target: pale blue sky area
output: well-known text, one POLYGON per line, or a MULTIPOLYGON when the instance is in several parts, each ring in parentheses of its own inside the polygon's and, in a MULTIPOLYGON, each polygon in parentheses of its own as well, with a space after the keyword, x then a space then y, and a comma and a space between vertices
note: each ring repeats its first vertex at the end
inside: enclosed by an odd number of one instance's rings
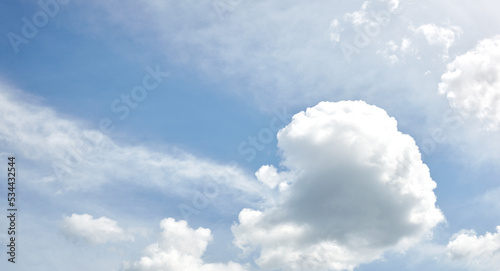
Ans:
MULTIPOLYGON (((500 235, 495 231, 500 222, 499 194, 500 50, 498 4, 491 1, 473 2, 392 0, 344 1, 180 1, 19 1, 0 1, 0 163, 13 153, 18 161, 18 223, 17 264, 9 263, 4 251, 0 262, 1 270, 235 270, 442 270, 489 270, 500 263, 500 235), (470 251, 462 244, 486 248, 484 252, 470 251), (400 182, 383 193, 375 185, 391 185, 400 182), (344 227, 340 220, 360 227, 359 231, 344 227), (376 171, 368 171, 367 165, 377 165, 376 171), (358 176, 371 176, 358 184, 358 176), (318 217, 330 209, 332 216, 318 217), (155 242, 158 250, 146 249, 155 242), (211 238, 201 228, 210 229, 211 238), (416 212, 423 216, 413 221, 416 212), (434 181, 438 188, 428 187, 434 181)), ((0 222, 0 239, 3 244, 9 240, 6 218, 0 222)), ((6 210, 7 200, 2 196, 0 207, 6 210)), ((3 180, 0 189, 8 191, 3 180)))

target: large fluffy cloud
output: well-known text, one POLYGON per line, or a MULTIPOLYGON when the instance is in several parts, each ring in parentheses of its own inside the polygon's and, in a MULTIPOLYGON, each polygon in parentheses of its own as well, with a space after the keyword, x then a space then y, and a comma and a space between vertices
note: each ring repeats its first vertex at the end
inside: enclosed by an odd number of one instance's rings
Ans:
POLYGON ((212 239, 211 230, 204 228, 199 228, 195 230, 189 227, 186 221, 176 221, 172 218, 162 219, 160 225, 163 230, 157 243, 152 244, 146 248, 145 255, 139 260, 133 263, 125 263, 123 269, 129 271, 177 271, 181 270, 204 271, 240 271, 247 270, 242 265, 232 262, 226 264, 216 263, 204 263, 201 257, 205 251, 208 244, 212 239))
POLYGON ((116 221, 110 219, 105 217, 101 217, 95 220, 91 215, 85 214, 80 215, 76 214, 72 214, 72 215, 63 219, 62 230, 65 235, 74 240, 79 240, 81 239, 87 242, 95 244, 100 244, 110 242, 133 240, 133 236, 118 226, 116 221))
POLYGON ((422 162, 418 148, 411 137, 398 131, 396 120, 390 117, 384 110, 361 101, 345 101, 335 103, 323 102, 294 116, 292 122, 278 133, 278 145, 282 152, 282 165, 289 170, 277 173, 273 167, 265 166, 257 173, 258 178, 271 187, 280 184, 279 195, 274 205, 261 211, 246 209, 239 214, 239 224, 234 225, 232 229, 235 236, 235 244, 244 250, 261 249, 257 264, 264 269, 282 268, 286 270, 351 270, 360 264, 372 261, 381 257, 384 251, 390 249, 402 251, 430 234, 433 227, 444 219, 440 210, 435 206, 436 198, 433 191, 437 184, 431 179, 428 167, 422 162))
POLYGON ((470 270, 496 270, 500 265, 500 226, 497 226, 496 233, 490 233, 488 232, 484 235, 479 235, 473 230, 463 230, 452 237, 447 247, 448 256, 453 260, 466 264, 470 270))
POLYGON ((459 112, 459 114, 465 118, 471 118, 480 122, 482 128, 489 130, 498 130, 500 123, 500 36, 496 36, 491 38, 482 40, 478 43, 476 47, 464 54, 459 56, 447 66, 447 72, 442 75, 442 81, 439 85, 439 92, 446 95, 452 108, 459 112))

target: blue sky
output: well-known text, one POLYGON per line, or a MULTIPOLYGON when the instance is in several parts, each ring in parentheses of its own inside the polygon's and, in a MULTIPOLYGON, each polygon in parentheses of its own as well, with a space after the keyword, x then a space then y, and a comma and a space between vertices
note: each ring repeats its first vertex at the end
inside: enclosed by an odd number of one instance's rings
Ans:
MULTIPOLYGON (((0 10, 0 157, 7 165, 7 157, 16 156, 18 209, 15 265, 4 255, 0 265, 3 270, 204 270, 494 270, 500 263, 499 149, 500 102, 500 46, 498 4, 492 1, 422 1, 400 0, 337 1, 251 1, 241 0, 169 1, 84 1, 43 0, 39 1, 2 1, 0 10)), ((9 242, 7 218, 0 220, 2 245, 9 242)), ((7 192, 7 181, 1 182, 0 189, 7 192)), ((2 208, 7 210, 7 199, 2 197, 2 208)))

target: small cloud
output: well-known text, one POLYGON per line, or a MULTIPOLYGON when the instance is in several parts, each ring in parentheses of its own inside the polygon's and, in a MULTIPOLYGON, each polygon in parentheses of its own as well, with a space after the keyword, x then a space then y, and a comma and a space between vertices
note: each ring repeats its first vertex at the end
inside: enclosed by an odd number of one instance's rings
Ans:
POLYGON ((410 46, 411 46, 411 42, 408 38, 403 38, 400 44, 397 43, 393 40, 388 41, 386 44, 385 48, 383 50, 379 50, 377 53, 382 56, 389 60, 390 63, 393 64, 400 62, 405 62, 405 58, 407 53, 411 53, 410 46))
POLYGON ((366 23, 372 23, 372 21, 369 17, 367 10, 369 3, 368 1, 365 1, 359 10, 349 13, 345 13, 343 19, 347 22, 351 22, 354 26, 358 26, 362 25, 366 23))
POLYGON ((389 11, 394 12, 396 12, 400 6, 399 0, 384 0, 389 3, 388 4, 389 11))
POLYGON ((336 19, 335 19, 331 22, 330 27, 330 40, 338 43, 339 41, 340 43, 340 34, 342 31, 342 30, 339 26, 339 21, 336 19))
POLYGON ((454 44, 457 38, 461 35, 462 31, 461 27, 457 26, 444 27, 440 27, 434 24, 426 24, 422 25, 415 29, 415 33, 416 32, 423 35, 429 45, 443 47, 443 57, 448 59, 448 51, 450 47, 454 44))
POLYGON ((101 217, 95 220, 91 215, 85 214, 80 215, 76 214, 72 214, 71 216, 63 218, 62 229, 64 235, 75 241, 81 240, 93 244, 102 244, 111 242, 128 241, 134 241, 133 235, 126 233, 123 229, 118 226, 116 221, 110 219, 105 217, 101 217))
POLYGON ((291 176, 286 172, 277 172, 277 169, 272 165, 263 165, 255 174, 258 180, 266 185, 272 189, 274 189, 277 185, 280 191, 284 191, 288 186, 288 180, 289 180, 291 176))
POLYGON ((172 218, 167 218, 160 221, 160 226, 163 230, 160 236, 159 241, 148 246, 145 250, 145 256, 141 257, 138 261, 131 263, 125 262, 122 270, 129 271, 175 271, 182 270, 217 271, 243 271, 247 269, 238 263, 230 262, 226 264, 218 263, 205 263, 201 258, 212 238, 210 229, 200 227, 195 230, 189 227, 188 223, 184 220, 176 221, 172 218))
POLYGON ((464 263, 472 270, 496 270, 500 264, 500 226, 496 226, 496 233, 492 233, 488 232, 483 235, 479 235, 473 230, 463 230, 453 236, 447 246, 447 256, 453 261, 464 263))

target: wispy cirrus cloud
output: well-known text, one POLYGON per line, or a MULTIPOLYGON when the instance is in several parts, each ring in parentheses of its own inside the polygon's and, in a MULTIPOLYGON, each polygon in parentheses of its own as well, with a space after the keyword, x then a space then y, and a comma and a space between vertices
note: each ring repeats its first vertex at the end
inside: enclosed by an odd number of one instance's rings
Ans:
POLYGON ((261 196, 261 186, 253 177, 237 166, 220 164, 188 153, 177 148, 166 147, 161 151, 153 150, 148 147, 116 143, 109 134, 105 134, 88 123, 68 117, 62 117, 51 108, 27 100, 27 96, 20 91, 15 91, 6 84, 2 84, 0 92, 0 144, 5 151, 15 153, 22 156, 36 164, 28 173, 33 184, 50 187, 54 192, 62 192, 72 190, 89 190, 111 183, 126 183, 168 191, 183 197, 191 197, 194 188, 210 181, 222 187, 228 187, 237 194, 261 196))

